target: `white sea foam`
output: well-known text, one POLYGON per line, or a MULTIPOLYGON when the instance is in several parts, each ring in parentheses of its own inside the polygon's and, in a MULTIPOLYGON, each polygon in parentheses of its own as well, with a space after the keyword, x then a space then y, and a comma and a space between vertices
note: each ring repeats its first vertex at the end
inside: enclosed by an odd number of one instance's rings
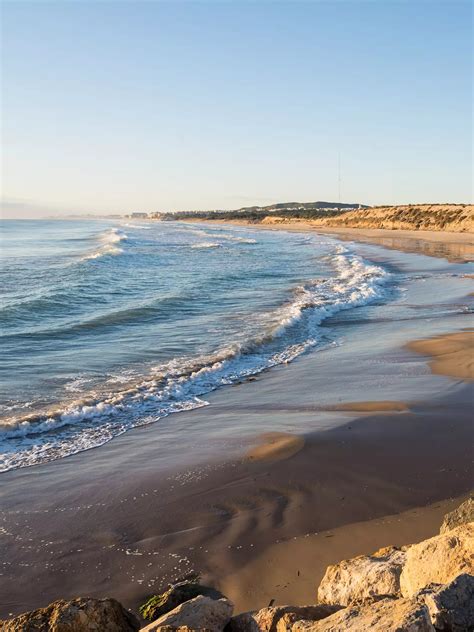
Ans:
POLYGON ((339 247, 331 261, 337 273, 332 278, 310 282, 295 289, 293 299, 272 312, 258 315, 262 326, 260 334, 240 344, 234 343, 211 355, 189 358, 180 358, 154 368, 146 378, 129 380, 121 385, 119 381, 112 392, 90 392, 88 397, 42 413, 8 419, 0 424, 0 449, 3 453, 0 471, 47 461, 100 445, 136 426, 151 423, 172 413, 207 405, 203 396, 221 386, 230 384, 279 364, 290 362, 308 349, 318 344, 320 337, 318 326, 327 318, 343 310, 371 303, 384 295, 388 274, 382 267, 368 263, 344 247, 339 247))
MULTIPOLYGON (((199 236, 203 236, 211 239, 215 239, 223 241, 228 241, 246 244, 256 244, 257 240, 253 238, 243 237, 238 235, 232 234, 227 233, 222 231, 217 231, 198 229, 191 229, 185 232, 194 234, 199 236)), ((197 246, 191 246, 196 248, 197 246)))
POLYGON ((123 225, 127 227, 142 230, 150 230, 151 228, 150 226, 138 224, 128 223, 124 223, 123 225))
POLYGON ((216 242, 200 242, 202 243, 197 243, 192 245, 191 248, 194 249, 205 249, 218 248, 222 245, 216 242))
POLYGON ((99 244, 99 247, 93 251, 85 255, 80 259, 84 261, 87 260, 95 259, 109 255, 120 255, 124 250, 118 246, 119 243, 127 240, 128 236, 124 232, 117 228, 112 228, 99 236, 98 240, 99 244))
POLYGON ((250 244, 256 244, 257 240, 253 238, 239 237, 241 236, 227 234, 225 233, 221 233, 217 234, 211 235, 223 240, 241 243, 250 244))

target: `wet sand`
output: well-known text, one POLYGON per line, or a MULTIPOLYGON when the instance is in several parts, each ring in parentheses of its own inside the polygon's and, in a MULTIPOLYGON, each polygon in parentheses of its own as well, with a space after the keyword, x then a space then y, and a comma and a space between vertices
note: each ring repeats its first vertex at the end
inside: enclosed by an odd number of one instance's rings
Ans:
POLYGON ((447 375, 469 381, 474 379, 474 330, 467 331, 438 336, 420 340, 409 343, 408 348, 418 353, 432 357, 429 363, 433 373, 447 375))
MULTIPOLYGON (((373 531, 332 531, 355 523, 379 519, 470 492, 473 483, 471 410, 472 384, 468 384, 436 404, 413 405, 410 412, 370 414, 331 429, 306 435, 304 447, 287 459, 236 460, 170 476, 129 471, 114 479, 100 475, 100 469, 86 467, 84 454, 36 471, 38 476, 3 475, 10 488, 9 508, 1 517, 8 544, 2 555, 3 579, 0 595, 3 616, 35 608, 61 597, 68 598, 76 595, 113 596, 135 611, 146 596, 193 571, 201 573, 203 581, 223 590, 235 602, 237 611, 264 605, 269 594, 278 602, 307 601, 327 563, 399 542, 394 530, 385 530, 381 521, 373 531), (278 567, 249 582, 250 570, 270 559, 278 551, 278 567), (292 579, 304 568, 307 586, 298 599, 292 579), (307 562, 316 558, 320 561, 311 572, 307 562), (275 578, 287 577, 287 584, 275 585, 275 578), (41 492, 48 499, 47 507, 41 500, 41 492), (326 536, 304 537, 330 531, 326 536), (25 592, 24 585, 36 587, 25 592)), ((402 535, 407 542, 437 532, 441 518, 420 510, 417 520, 407 522, 402 535)), ((101 449, 94 456, 100 465, 101 449)))
POLYGON ((429 256, 446 258, 449 262, 459 262, 472 261, 474 257, 474 233, 460 233, 437 231, 396 230, 380 229, 323 228, 312 228, 318 232, 333 235, 342 240, 356 241, 378 245, 391 249, 399 250, 403 252, 423 254, 429 256))
POLYGON ((275 432, 271 433, 267 433, 261 436, 259 445, 250 449, 244 457, 250 461, 278 461, 287 459, 299 452, 304 446, 304 438, 300 436, 292 435, 288 433, 275 432))
MULTIPOLYGON (((347 344, 306 356, 288 367, 273 370, 251 382, 215 394, 207 408, 170 417, 166 423, 140 428, 100 448, 38 467, 8 472, 2 475, 0 618, 38 607, 57 599, 83 595, 116 597, 134 611, 147 596, 193 571, 201 574, 203 580, 224 591, 236 603, 236 611, 265 606, 268 601, 302 603, 314 600, 316 586, 327 564, 385 546, 416 541, 437 533, 443 515, 474 487, 472 409, 474 385, 458 373, 472 346, 465 330, 467 313, 456 311, 448 318, 443 310, 431 326, 444 333, 429 337, 455 345, 454 356, 431 376, 428 368, 433 340, 416 349, 406 349, 398 328, 379 322, 376 336, 367 338, 375 323, 356 316, 347 344), (204 457, 199 463, 185 458, 199 438, 204 457), (177 425, 182 431, 179 441, 173 443, 177 425)), ((422 338, 428 322, 415 319, 420 306, 414 305, 414 319, 405 323, 413 338, 422 338)))
POLYGON ((409 410, 409 407, 407 403, 400 401, 363 401, 361 402, 349 402, 328 407, 329 410, 349 411, 361 413, 366 413, 397 412, 405 412, 409 410))
POLYGON ((466 498, 462 496, 457 498, 368 521, 349 524, 315 534, 311 534, 275 544, 269 547, 261 554, 252 559, 236 574, 232 573, 221 580, 221 588, 225 593, 238 595, 238 601, 242 610, 250 610, 262 604, 268 605, 272 599, 281 604, 307 605, 315 602, 317 588, 328 566, 349 558, 364 554, 369 554, 387 545, 400 546, 417 542, 437 534, 445 514, 458 506, 466 498))

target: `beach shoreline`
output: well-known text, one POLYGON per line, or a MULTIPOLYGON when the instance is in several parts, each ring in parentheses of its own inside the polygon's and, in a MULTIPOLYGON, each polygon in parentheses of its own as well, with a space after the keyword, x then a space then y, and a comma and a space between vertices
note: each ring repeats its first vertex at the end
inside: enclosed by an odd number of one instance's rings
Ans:
POLYGON ((356 228, 336 226, 321 226, 314 222, 302 220, 291 220, 280 221, 276 218, 270 218, 257 223, 244 220, 181 220, 186 223, 212 224, 245 226, 252 229, 318 233, 334 237, 343 241, 352 241, 377 245, 386 248, 408 253, 421 254, 437 258, 444 258, 453 263, 462 263, 474 261, 474 233, 434 230, 395 229, 365 228, 356 228))
MULTIPOLYGON (((423 330, 415 322, 408 342, 415 346, 394 343, 398 349, 375 354, 370 344, 365 347, 366 360, 375 363, 374 376, 395 366, 406 367, 425 390, 417 399, 417 385, 406 384, 412 398, 393 385, 393 392, 379 400, 370 397, 378 388, 358 400, 347 381, 355 378, 360 361, 357 349, 328 366, 331 351, 309 355, 289 366, 273 370, 252 381, 211 397, 211 407, 173 416, 192 431, 201 420, 247 416, 253 421, 265 416, 269 432, 257 432, 239 439, 212 438, 202 463, 162 468, 153 461, 153 451, 165 427, 148 426, 116 439, 105 446, 51 463, 2 474, 6 492, 2 516, 8 553, 4 560, 1 618, 47 604, 55 599, 83 594, 100 597, 111 595, 135 611, 145 597, 194 570, 235 602, 237 611, 267 605, 268 601, 302 603, 312 595, 327 564, 386 545, 415 541, 436 533, 441 517, 469 493, 474 483, 472 465, 472 381, 458 374, 473 340, 466 330, 459 340, 461 355, 432 374, 428 367, 431 346, 423 340, 423 330), (297 405, 291 396, 302 376, 333 366, 340 381, 340 400, 320 403, 310 397, 297 405), (26 580, 39 589, 28 594, 11 580, 20 565, 26 580), (288 418, 286 430, 271 428, 272 420, 288 418)), ((457 336, 466 324, 461 313, 452 320, 442 317, 435 333, 457 336)))

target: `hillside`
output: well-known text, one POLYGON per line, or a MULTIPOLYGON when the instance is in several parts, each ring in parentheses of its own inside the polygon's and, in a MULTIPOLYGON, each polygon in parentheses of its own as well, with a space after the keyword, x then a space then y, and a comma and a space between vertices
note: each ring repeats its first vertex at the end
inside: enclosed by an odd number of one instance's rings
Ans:
POLYGON ((212 220, 241 220, 251 222, 260 222, 268 215, 278 215, 286 218, 311 219, 334 216, 344 212, 367 208, 369 207, 355 203, 347 203, 320 201, 314 202, 296 202, 278 203, 266 206, 252 206, 231 210, 185 211, 179 211, 151 214, 150 218, 166 221, 197 219, 212 220))

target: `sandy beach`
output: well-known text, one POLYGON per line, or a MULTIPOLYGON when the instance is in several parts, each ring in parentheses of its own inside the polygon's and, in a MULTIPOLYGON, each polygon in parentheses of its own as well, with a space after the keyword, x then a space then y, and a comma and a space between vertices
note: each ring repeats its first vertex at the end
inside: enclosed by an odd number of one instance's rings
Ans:
POLYGON ((465 0, 260 0, 4 1, 2 8, 3 151, 0 214, 0 632, 474 632, 474 228, 472 120, 472 3, 465 0))
MULTIPOLYGON (((332 235, 343 241, 353 241, 378 245, 387 248, 409 253, 423 254, 429 256, 445 258, 449 261, 455 263, 468 262, 474 260, 474 234, 470 232, 450 232, 438 230, 421 230, 399 229, 395 230, 376 228, 355 228, 336 226, 319 226, 314 222, 302 220, 280 221, 276 218, 269 217, 264 219, 261 223, 251 223, 252 228, 260 229, 305 232, 316 232, 322 234, 332 235)), ((223 221, 216 220, 211 223, 230 223, 245 226, 249 226, 248 222, 239 220, 223 221)))
MULTIPOLYGON (((413 317, 399 320, 394 306, 392 317, 376 318, 369 310, 329 323, 345 342, 265 373, 253 380, 212 394, 209 407, 174 416, 172 425, 181 429, 175 438, 164 423, 137 429, 101 447, 53 463, 3 473, 2 538, 4 544, 0 616, 4 617, 44 605, 59 597, 112 595, 134 611, 148 595, 194 571, 231 598, 238 612, 270 603, 303 603, 314 600, 316 586, 328 564, 388 545, 417 541, 438 532, 441 516, 459 503, 473 488, 472 449, 472 332, 466 307, 472 303, 472 281, 465 276, 465 266, 440 260, 405 260, 405 254, 380 249, 371 253, 390 267, 419 272, 417 266, 428 266, 431 276, 419 279, 401 307, 413 304, 413 317), (437 318, 417 318, 423 303, 441 281, 444 289, 441 302, 428 307, 437 318), (25 582, 38 588, 28 592, 12 578, 20 566, 25 582)), ((446 243, 426 240, 421 247, 410 235, 402 251, 426 254, 426 243, 439 243, 446 252, 446 243)), ((451 243, 467 248, 469 235, 451 243)))

